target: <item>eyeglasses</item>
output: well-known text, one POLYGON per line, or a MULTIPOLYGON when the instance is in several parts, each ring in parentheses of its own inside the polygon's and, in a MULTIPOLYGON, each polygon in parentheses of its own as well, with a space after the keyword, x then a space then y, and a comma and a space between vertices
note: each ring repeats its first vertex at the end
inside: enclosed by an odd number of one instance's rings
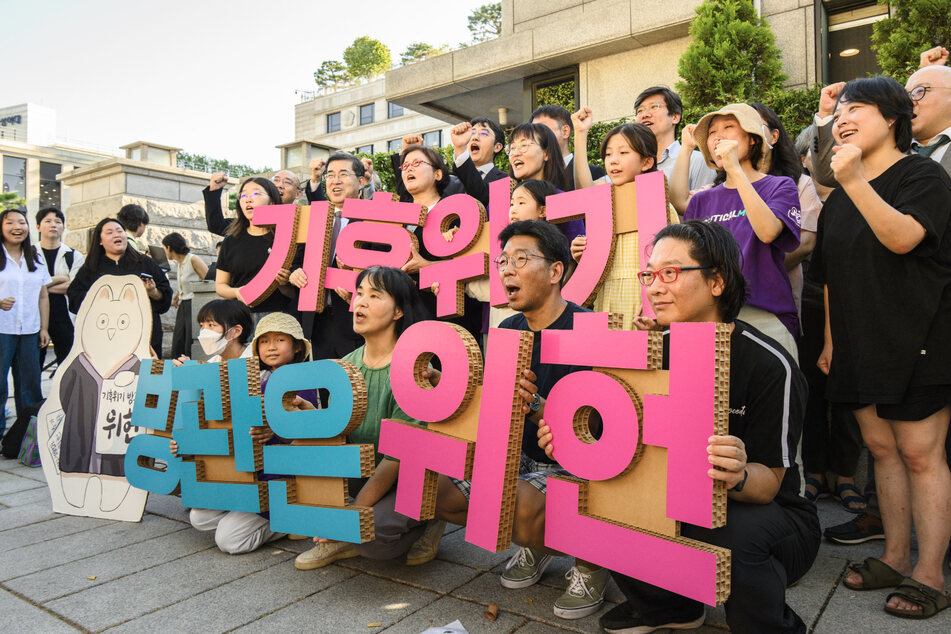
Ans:
POLYGON ((652 115, 668 107, 664 104, 660 104, 656 103, 646 106, 641 106, 636 109, 635 114, 637 117, 649 111, 652 115))
POLYGON ((431 166, 433 164, 420 159, 415 159, 415 160, 402 163, 399 167, 400 171, 405 171, 411 167, 415 169, 419 167, 422 163, 431 166))
POLYGON ((299 182, 295 179, 292 179, 288 177, 279 178, 277 177, 272 178, 272 182, 278 185, 282 184, 288 186, 299 186, 299 182))
POLYGON ((638 272, 638 279, 643 286, 648 286, 652 285, 655 279, 659 278, 663 283, 668 284, 675 282, 682 271, 701 270, 712 269, 712 266, 691 266, 687 267, 673 266, 668 266, 654 271, 648 270, 642 270, 638 272))
POLYGON ((533 141, 526 141, 516 145, 510 144, 505 150, 507 155, 511 155, 517 152, 520 154, 524 154, 533 145, 538 145, 538 143, 533 141))
POLYGON ((342 182, 351 178, 355 176, 353 173, 346 171, 342 171, 338 173, 332 173, 330 172, 326 173, 324 178, 325 182, 331 182, 338 181, 342 182))
POLYGON ((490 130, 483 128, 475 128, 473 132, 474 136, 484 137, 488 137, 489 135, 493 134, 490 130))
POLYGON ((255 200, 263 196, 267 196, 267 193, 259 192, 255 191, 248 194, 242 194, 239 196, 239 200, 245 201, 250 198, 255 200))
POLYGON ((506 269, 509 263, 511 262, 515 269, 522 269, 528 262, 530 258, 536 258, 548 261, 552 261, 552 260, 541 255, 529 253, 519 252, 510 257, 502 255, 495 259, 494 262, 498 270, 502 272, 506 269))
POLYGON ((907 93, 913 102, 918 102, 924 98, 929 90, 941 89, 946 90, 951 90, 951 87, 943 87, 929 86, 921 85, 923 86, 918 86, 907 93))

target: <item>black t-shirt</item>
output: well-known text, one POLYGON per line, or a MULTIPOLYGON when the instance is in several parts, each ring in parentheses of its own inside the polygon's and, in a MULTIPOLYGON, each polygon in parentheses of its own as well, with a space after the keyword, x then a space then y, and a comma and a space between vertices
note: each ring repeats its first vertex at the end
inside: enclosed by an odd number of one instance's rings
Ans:
MULTIPOLYGON (((540 396, 547 398, 552 388, 558 380, 573 372, 590 369, 589 367, 551 364, 544 364, 540 363, 541 339, 541 331, 534 331, 534 335, 531 365, 531 369, 536 375, 537 379, 536 383, 540 396)), ((550 458, 538 446, 537 425, 526 417, 523 433, 522 446, 522 452, 534 460, 544 462, 552 462, 550 458)), ((578 312, 592 312, 572 302, 568 302, 563 312, 554 322, 547 326, 546 330, 571 330, 573 326, 573 315, 578 312)), ((523 314, 519 313, 508 318, 501 322, 498 327, 526 331, 531 330, 523 314)))
MULTIPOLYGON (((50 314, 50 321, 69 321, 66 295, 58 293, 48 293, 50 314)), ((59 249, 48 249, 42 248, 50 276, 54 275, 55 262, 59 249)))
MULTIPOLYGON (((254 278, 264 265, 273 246, 274 234, 270 232, 260 236, 253 236, 244 231, 236 236, 227 236, 222 243, 220 254, 217 263, 217 270, 229 273, 231 277, 229 285, 234 288, 238 288, 248 283, 254 278)), ((288 304, 287 298, 276 288, 266 300, 252 308, 252 312, 282 312, 288 304)))
POLYGON ((951 385, 951 273, 951 179, 937 162, 915 155, 903 158, 869 183, 878 195, 893 208, 914 218, 927 231, 924 240, 908 254, 893 253, 878 240, 862 215, 842 188, 835 189, 825 203, 818 225, 817 241, 808 277, 828 286, 833 352, 827 395, 832 402, 869 403, 899 403, 910 386, 951 385))
MULTIPOLYGON (((745 322, 735 321, 731 336, 730 365, 729 434, 744 440, 748 463, 759 463, 771 468, 785 468, 785 474, 775 501, 782 506, 815 515, 816 507, 800 495, 802 483, 801 462, 797 452, 801 437, 808 390, 804 376, 796 363, 781 345, 745 322)), ((664 368, 668 367, 668 336, 665 335, 664 368)))

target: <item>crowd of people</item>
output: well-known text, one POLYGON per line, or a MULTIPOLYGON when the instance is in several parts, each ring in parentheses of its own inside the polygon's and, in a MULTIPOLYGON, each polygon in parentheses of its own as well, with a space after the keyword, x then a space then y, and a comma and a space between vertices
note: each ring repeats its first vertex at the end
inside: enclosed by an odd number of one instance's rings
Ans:
MULTIPOLYGON (((488 326, 536 332, 532 363, 519 382, 525 417, 513 539, 518 548, 501 575, 502 586, 521 589, 537 582, 557 553, 544 546, 546 477, 567 472, 551 456, 556 439, 544 421, 547 395, 559 378, 585 368, 541 363, 539 332, 572 328, 574 314, 589 310, 562 298, 562 288, 585 253, 584 222, 547 222, 546 196, 599 184, 625 185, 644 173, 663 171, 669 184, 668 226, 654 236, 622 235, 593 309, 622 315, 622 328, 666 330, 671 322, 723 322, 731 325, 730 432, 709 439, 710 477, 727 484, 728 526, 711 530, 684 525, 681 534, 732 550, 732 583, 725 616, 733 632, 805 632, 805 624, 785 601, 785 590, 810 570, 822 536, 815 500, 833 494, 856 519, 824 530, 827 540, 842 544, 884 539, 884 554, 852 565, 843 582, 854 591, 886 589, 885 610, 899 617, 928 618, 951 604, 944 587, 943 565, 951 537, 951 476, 946 448, 951 407, 951 129, 951 73, 944 48, 924 52, 922 67, 903 86, 888 77, 863 78, 823 88, 814 123, 793 140, 774 111, 761 103, 728 103, 686 126, 680 96, 661 85, 643 90, 634 103, 635 121, 610 129, 599 147, 603 168, 587 162, 587 138, 596 113, 544 104, 507 134, 492 119, 476 118, 453 127, 451 166, 418 135, 408 135, 392 161, 400 199, 430 208, 446 196, 463 192, 487 205, 490 181, 512 177, 510 223, 500 234, 501 255, 494 261, 509 307, 489 309, 487 285, 467 284, 464 316, 452 319, 481 343, 488 326), (859 491, 854 472, 864 443, 875 467, 864 492, 859 491), (644 315, 640 288, 645 287, 655 317, 644 315), (502 150, 509 154, 508 174, 493 163, 502 150), (917 560, 912 560, 911 528, 917 532, 917 560)), ((327 199, 335 212, 330 251, 347 220, 340 213, 345 200, 370 196, 380 186, 371 162, 340 151, 312 161, 306 182, 286 170, 240 183, 235 218, 226 217, 221 202, 226 177, 215 173, 204 193, 207 228, 224 239, 212 272, 177 233, 163 238, 166 256, 177 264, 178 292, 137 242, 149 220, 143 208, 131 205, 96 225, 86 257, 61 244, 65 218, 58 209, 43 209, 36 217, 41 249, 33 247, 26 213, 13 209, 1 213, 4 260, 0 262, 0 337, 4 403, 12 367, 17 411, 40 402, 40 351, 52 340, 58 362, 71 347, 70 319, 94 281, 104 274, 135 274, 143 279, 153 310, 152 350, 162 352, 160 314, 177 305, 172 358, 184 361, 197 323, 201 348, 213 361, 257 356, 264 380, 282 364, 336 357, 351 361, 366 379, 367 415, 348 442, 378 445, 381 419, 412 420, 395 404, 388 372, 397 338, 412 323, 433 317, 437 288, 419 289, 419 270, 439 260, 420 239, 402 268, 374 266, 359 273, 354 297, 342 288, 328 294, 322 312, 296 312, 296 296, 307 281, 300 249, 293 264, 279 271, 270 297, 248 308, 240 290, 263 267, 274 241, 272 228, 250 224, 256 206, 327 199), (211 274, 219 297, 192 316, 190 284, 211 274)), ((415 521, 394 511, 399 463, 377 452, 374 476, 348 484, 355 505, 373 507, 377 539, 362 545, 316 537, 314 547, 297 557, 295 567, 309 571, 349 557, 403 558, 408 566, 434 559, 446 522, 466 524, 470 482, 439 476, 435 520, 415 521)), ((599 610, 611 576, 628 600, 600 617, 604 632, 636 632, 697 627, 703 622, 703 605, 588 562, 575 560, 553 612, 564 619, 582 618, 599 610)), ((194 528, 211 531, 223 552, 245 553, 281 536, 256 514, 190 509, 194 528)), ((318 391, 300 392, 293 405, 306 410, 327 406, 318 391)), ((266 429, 254 429, 256 443, 285 442, 266 429)), ((425 374, 436 385, 440 370, 431 367, 425 374)))

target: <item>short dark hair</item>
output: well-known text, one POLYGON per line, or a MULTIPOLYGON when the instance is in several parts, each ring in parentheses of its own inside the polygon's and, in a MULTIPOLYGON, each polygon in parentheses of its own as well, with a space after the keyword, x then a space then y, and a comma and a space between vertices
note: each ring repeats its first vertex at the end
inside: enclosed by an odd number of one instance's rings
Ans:
POLYGON ((681 120, 674 126, 674 133, 676 138, 679 128, 682 123, 683 107, 682 100, 678 94, 666 86, 653 86, 644 90, 636 97, 634 106, 635 112, 644 100, 652 96, 659 95, 663 97, 669 114, 673 115, 676 114, 681 116, 681 120))
POLYGON ((894 79, 880 75, 872 77, 855 79, 848 82, 841 91, 838 102, 852 102, 873 105, 878 109, 883 118, 895 120, 892 126, 896 146, 903 153, 910 149, 913 137, 911 126, 914 104, 902 85, 894 79))
POLYGON ((184 237, 180 233, 172 232, 162 237, 162 244, 172 252, 180 255, 184 255, 188 254, 190 250, 184 237))
POLYGON ((502 247, 514 236, 529 236, 535 238, 542 255, 551 262, 561 262, 563 266, 563 276, 559 283, 563 286, 566 280, 569 264, 571 258, 568 241, 559 228, 549 222, 538 220, 526 220, 510 223, 499 233, 499 240, 502 247))
POLYGON ((65 225, 65 216, 61 210, 54 206, 49 206, 41 209, 36 213, 36 224, 39 225, 46 216, 50 214, 55 214, 65 225))
MULTIPOLYGON (((571 189, 569 177, 565 168, 563 157, 558 141, 551 129, 542 124, 524 123, 515 127, 509 134, 509 143, 513 144, 516 138, 527 137, 535 141, 541 148, 543 152, 547 152, 549 157, 543 168, 543 179, 551 183, 562 192, 571 189)), ((510 166, 510 176, 514 179, 514 171, 510 166)))
POLYGON ((241 183, 237 191, 238 200, 236 202, 236 217, 229 226, 226 231, 226 235, 235 237, 240 235, 248 229, 250 222, 246 217, 241 208, 240 196, 245 186, 249 183, 253 183, 263 188, 268 196, 272 205, 281 204, 282 200, 280 191, 272 181, 266 178, 260 177, 250 177, 241 183))
MULTIPOLYGON (((431 147, 413 144, 403 148, 399 156, 399 165, 401 166, 408 154, 415 151, 422 152, 430 163, 434 171, 441 170, 442 174, 441 178, 435 182, 437 191, 441 196, 443 192, 450 183, 450 173, 440 153, 431 147)), ((401 174, 396 174, 397 178, 401 178, 401 174)))
POLYGON ((708 279, 718 276, 724 281, 723 293, 714 299, 721 319, 725 324, 734 321, 746 300, 748 286, 741 269, 741 254, 739 246, 734 236, 719 223, 697 220, 690 220, 679 224, 667 225, 654 236, 653 245, 666 238, 679 240, 689 245, 689 255, 701 266, 709 268, 700 271, 708 279))
POLYGON ((147 213, 144 208, 140 205, 134 203, 125 205, 121 207, 116 217, 126 231, 137 231, 141 225, 148 225, 150 221, 147 213))
POLYGON ((335 151, 327 158, 326 165, 329 167, 330 162, 339 161, 349 161, 353 170, 355 175, 359 178, 365 176, 365 168, 361 160, 355 156, 347 152, 341 151, 335 151))
POLYGON ((395 322, 395 333, 398 338, 412 324, 431 318, 422 301, 418 290, 410 275, 398 268, 375 265, 363 270, 358 274, 355 284, 356 289, 360 286, 364 279, 368 279, 372 287, 384 291, 392 297, 397 308, 402 311, 403 316, 395 322))
POLYGON ((568 125, 573 133, 573 124, 571 120, 571 113, 565 108, 559 105, 549 104, 540 106, 533 111, 530 120, 532 123, 537 116, 546 116, 559 122, 561 126, 568 125))
POLYGON ((603 138, 600 149, 601 158, 604 162, 608 141, 615 135, 622 135, 633 150, 643 158, 652 158, 652 165, 646 172, 656 171, 657 140, 650 128, 642 124, 634 123, 624 123, 610 130, 603 138))
POLYGON ((505 143, 505 134, 501 127, 493 120, 483 117, 478 117, 470 121, 470 123, 473 127, 480 124, 490 129, 494 136, 493 148, 495 144, 501 144, 503 147, 497 152, 493 152, 493 158, 503 151, 505 143))
POLYGON ((251 309, 245 304, 235 299, 218 299, 210 301, 202 306, 197 315, 197 322, 213 321, 223 326, 226 331, 237 325, 242 326, 242 332, 238 338, 239 343, 246 345, 251 341, 253 333, 251 309))

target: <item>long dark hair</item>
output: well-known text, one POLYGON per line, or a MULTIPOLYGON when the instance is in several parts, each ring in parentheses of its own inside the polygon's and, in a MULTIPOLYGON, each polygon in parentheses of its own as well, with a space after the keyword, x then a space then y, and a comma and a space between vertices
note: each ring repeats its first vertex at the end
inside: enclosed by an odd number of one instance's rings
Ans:
POLYGON ((355 287, 359 287, 363 280, 368 279, 372 287, 384 291, 393 297, 396 307, 402 311, 403 316, 395 322, 395 334, 397 338, 408 328, 413 324, 430 318, 428 312, 424 306, 420 297, 419 292, 411 277, 399 268, 380 266, 372 266, 360 272, 356 280, 355 287))
POLYGON ((249 183, 253 183, 258 185, 264 189, 270 200, 270 204, 275 205, 282 204, 282 200, 280 192, 277 187, 272 181, 262 177, 251 177, 242 182, 238 190, 238 199, 236 202, 236 217, 229 226, 226 231, 226 235, 234 237, 240 236, 244 232, 250 227, 250 222, 246 217, 241 207, 240 196, 245 186, 249 183))
MULTIPOLYGON (((90 273, 95 274, 98 268, 100 260, 105 256, 105 250, 101 243, 102 233, 105 225, 109 223, 115 223, 125 230, 121 222, 115 218, 107 217, 99 221, 93 230, 90 239, 88 255, 82 267, 90 273)), ((135 249, 130 249, 127 242, 127 247, 124 253, 121 257, 136 260, 142 257, 135 249)))
POLYGON ((773 132, 778 132, 778 139, 772 149, 768 174, 776 176, 786 176, 792 179, 797 185, 802 172, 802 163, 793 141, 776 113, 770 107, 758 102, 751 102, 749 105, 758 111, 766 126, 773 132))
MULTIPOLYGON (((18 213, 23 216, 27 223, 27 227, 25 240, 21 244, 21 257, 26 257, 26 265, 29 272, 34 272, 40 263, 38 253, 35 247, 32 245, 29 228, 29 222, 26 211, 18 208, 10 208, 0 212, 0 226, 8 214, 13 213, 18 213)), ((4 270, 6 263, 6 256, 0 259, 0 270, 4 270)))
MULTIPOLYGON (((523 123, 517 126, 512 130, 509 136, 509 145, 515 144, 516 139, 524 137, 530 138, 539 145, 543 152, 548 153, 548 159, 544 164, 542 178, 551 183, 562 192, 570 189, 570 182, 565 168, 563 156, 555 134, 546 126, 542 124, 523 123)), ((510 167, 509 174, 514 179, 514 170, 510 167)))

